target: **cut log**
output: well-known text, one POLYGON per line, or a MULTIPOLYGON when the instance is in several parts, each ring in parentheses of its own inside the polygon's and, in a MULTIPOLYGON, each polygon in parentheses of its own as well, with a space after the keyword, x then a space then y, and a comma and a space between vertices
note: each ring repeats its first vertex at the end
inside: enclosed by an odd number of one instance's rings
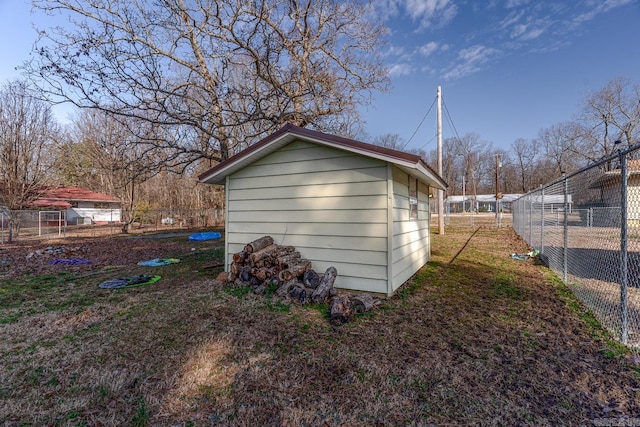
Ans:
POLYGON ((272 236, 264 236, 251 242, 244 247, 244 251, 248 254, 251 254, 260 250, 274 243, 272 236))
POLYGON ((301 255, 298 251, 293 251, 293 252, 277 257, 275 261, 279 268, 282 270, 288 269, 289 267, 298 263, 301 259, 301 255))
POLYGON ((297 279, 292 279, 292 280, 282 283, 277 289, 275 293, 275 295, 282 298, 287 297, 289 292, 290 288, 298 284, 297 279))
POLYGON ((234 275, 234 276, 238 276, 242 267, 242 265, 238 263, 234 262, 232 262, 230 266, 230 273, 234 275))
POLYGON ((280 271, 279 275, 279 279, 284 282, 288 281, 295 278, 302 276, 304 272, 312 268, 312 264, 311 261, 305 260, 299 260, 298 263, 285 270, 280 271))
POLYGON ((254 289, 262 284, 263 282, 258 279, 257 277, 253 276, 251 276, 249 281, 249 285, 254 289))
POLYGON ((294 301, 299 303, 303 305, 307 303, 307 292, 304 286, 298 283, 298 284, 291 286, 289 290, 289 297, 294 301))
POLYGON ((252 277, 251 272, 251 267, 246 266, 241 268, 239 272, 238 277, 242 282, 248 283, 250 282, 252 277))
POLYGON ((270 256, 278 250, 278 245, 272 243, 271 245, 256 251, 248 255, 249 261, 254 264, 259 261, 266 257, 270 256))
POLYGON ((265 267, 259 268, 255 268, 255 267, 251 269, 251 274, 257 278, 261 281, 264 281, 269 278, 273 276, 274 274, 273 270, 265 267))
POLYGON ((295 252, 295 248, 291 246, 281 246, 276 244, 272 244, 249 255, 248 257, 251 263, 256 263, 262 260, 267 261, 271 263, 277 258, 286 256, 291 253, 295 252))
POLYGON ((375 306, 377 301, 369 294, 362 294, 354 296, 351 300, 353 307, 356 312, 361 313, 366 312, 370 310, 375 306))
POLYGON ((240 251, 242 252, 234 253, 233 256, 233 262, 240 264, 244 264, 245 261, 247 257, 247 253, 244 251, 240 251))
POLYGON ((305 271, 303 275, 303 284, 307 287, 312 289, 316 289, 318 286, 320 282, 320 277, 316 271, 312 269, 308 269, 310 270, 305 271))
POLYGON ((331 299, 330 312, 330 322, 335 325, 340 325, 349 321, 353 320, 354 316, 354 312, 353 307, 351 301, 348 296, 339 296, 331 299))
POLYGON ((325 303, 328 297, 330 290, 333 286, 337 276, 337 271, 335 267, 331 266, 326 271, 320 281, 317 287, 311 296, 311 301, 315 304, 320 304, 325 303))

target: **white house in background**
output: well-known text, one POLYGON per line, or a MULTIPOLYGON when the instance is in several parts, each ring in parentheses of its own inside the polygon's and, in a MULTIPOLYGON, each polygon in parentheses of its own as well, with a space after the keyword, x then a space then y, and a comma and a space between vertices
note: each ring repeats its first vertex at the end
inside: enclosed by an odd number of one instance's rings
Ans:
POLYGON ((67 223, 72 224, 101 224, 118 223, 121 219, 121 202, 118 198, 103 194, 94 192, 88 189, 79 187, 66 187, 65 186, 46 188, 40 195, 41 196, 29 205, 33 208, 43 209, 65 210, 67 223))
MULTIPOLYGON (((610 171, 604 172, 599 176, 590 184, 589 188, 598 191, 598 195, 591 203, 589 207, 597 211, 601 212, 602 219, 598 221, 599 225, 605 225, 616 224, 613 219, 615 210, 611 209, 621 208, 621 189, 622 179, 620 165, 617 168, 610 171)), ((636 226, 640 223, 640 159, 629 159, 627 162, 627 216, 628 224, 636 226)), ((621 219, 616 219, 618 225, 621 219)))
POLYGON ((242 250, 247 243, 265 235, 271 235, 278 244, 295 246, 303 257, 312 261, 314 269, 321 274, 331 265, 338 271, 335 287, 391 295, 430 259, 429 198, 430 188, 446 189, 447 185, 419 156, 302 128, 288 124, 276 132, 200 175, 200 182, 226 185, 225 220, 225 267, 228 272, 233 254, 242 250))

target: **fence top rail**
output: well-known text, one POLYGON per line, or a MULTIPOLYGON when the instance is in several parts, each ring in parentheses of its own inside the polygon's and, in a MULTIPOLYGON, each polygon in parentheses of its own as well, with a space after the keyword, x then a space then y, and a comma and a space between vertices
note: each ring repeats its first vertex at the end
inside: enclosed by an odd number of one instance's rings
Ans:
POLYGON ((532 190, 527 193, 522 195, 512 202, 517 202, 521 199, 528 197, 532 194, 548 188, 574 176, 578 175, 586 171, 613 160, 619 158, 639 149, 640 149, 640 143, 637 143, 623 150, 619 149, 619 150, 584 167, 568 174, 562 174, 564 175, 534 190, 532 190))

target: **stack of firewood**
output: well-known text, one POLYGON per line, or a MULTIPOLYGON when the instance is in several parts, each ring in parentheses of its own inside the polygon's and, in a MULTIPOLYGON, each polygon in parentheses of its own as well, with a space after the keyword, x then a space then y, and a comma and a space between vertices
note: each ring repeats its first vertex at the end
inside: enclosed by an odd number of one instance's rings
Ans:
POLYGON ((337 276, 337 269, 331 265, 321 276, 312 267, 311 261, 302 258, 301 254, 293 246, 285 246, 276 244, 271 236, 264 236, 245 245, 242 251, 234 254, 227 278, 227 282, 250 286, 255 294, 264 295, 268 289, 275 289, 275 296, 302 304, 319 304, 330 302, 331 321, 335 324, 345 323, 353 319, 354 313, 367 311, 379 305, 380 301, 367 294, 363 294, 356 296, 337 296, 337 291, 333 286, 337 276))
POLYGON ((228 277, 228 281, 251 286, 256 294, 265 294, 270 287, 276 287, 275 295, 304 304, 312 302, 318 304, 325 302, 337 292, 333 286, 338 273, 334 267, 329 267, 324 275, 320 276, 312 267, 311 261, 302 258, 300 253, 291 246, 286 246, 275 244, 271 236, 264 236, 245 245, 242 251, 234 254, 228 277))

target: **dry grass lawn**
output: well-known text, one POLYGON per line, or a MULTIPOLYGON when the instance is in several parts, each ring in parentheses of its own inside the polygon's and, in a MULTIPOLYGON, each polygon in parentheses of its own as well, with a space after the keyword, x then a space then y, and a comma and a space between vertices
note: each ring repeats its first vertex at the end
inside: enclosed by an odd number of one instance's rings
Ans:
MULTIPOLYGON (((352 323, 335 328, 326 320, 326 306, 304 307, 292 306, 248 293, 246 288, 215 285, 213 278, 221 269, 201 269, 221 257, 220 242, 191 249, 178 238, 157 240, 155 258, 166 241, 168 256, 179 256, 183 262, 152 270, 164 278, 153 285, 118 290, 98 289, 100 280, 150 270, 121 264, 117 269, 102 265, 92 271, 59 270, 4 279, 0 285, 0 426, 277 426, 520 425, 579 425, 619 421, 610 418, 640 417, 640 370, 623 348, 611 341, 566 289, 542 266, 510 259, 509 254, 528 250, 511 228, 448 227, 444 236, 433 233, 432 260, 397 294, 376 311, 360 316, 352 323)), ((124 254, 135 239, 118 242, 124 254)))

